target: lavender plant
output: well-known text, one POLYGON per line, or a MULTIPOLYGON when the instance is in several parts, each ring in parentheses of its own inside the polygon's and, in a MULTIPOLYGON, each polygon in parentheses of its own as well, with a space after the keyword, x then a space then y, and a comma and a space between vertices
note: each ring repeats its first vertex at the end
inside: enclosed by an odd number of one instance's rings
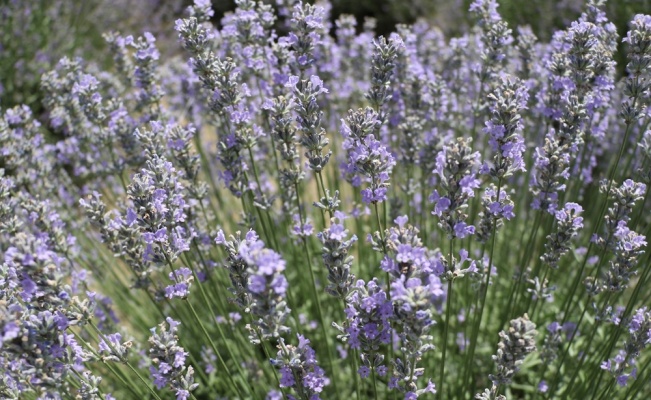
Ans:
MULTIPOLYGON (((651 67, 651 15, 635 14, 625 37, 619 40, 604 0, 588 0, 578 18, 563 30, 536 37, 528 26, 510 27, 494 0, 476 0, 468 8, 477 24, 450 38, 424 20, 398 26, 391 35, 377 36, 373 19, 361 25, 350 15, 334 15, 329 2, 236 0, 236 9, 217 22, 210 0, 196 0, 176 22, 161 20, 162 28, 139 32, 119 26, 104 35, 107 50, 102 57, 72 57, 50 48, 47 60, 61 59, 41 72, 42 105, 8 105, 13 98, 29 103, 22 92, 5 93, 24 84, 13 74, 15 86, 0 87, 0 308, 0 397, 10 399, 349 399, 468 399, 633 399, 651 396, 650 254, 646 248, 651 229, 648 201, 651 181, 650 77, 651 67), (618 47, 628 61, 617 69, 618 47)), ((0 6, 0 20, 19 21, 18 5, 0 6)), ((18 70, 26 53, 11 45, 18 70)), ((41 63, 36 61, 25 70, 30 80, 41 63)))

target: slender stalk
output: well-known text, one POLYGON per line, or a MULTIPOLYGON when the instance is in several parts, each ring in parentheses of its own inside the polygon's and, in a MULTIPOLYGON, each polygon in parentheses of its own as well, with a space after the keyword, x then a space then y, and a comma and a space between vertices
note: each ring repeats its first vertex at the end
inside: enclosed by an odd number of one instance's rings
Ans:
POLYGON ((446 309, 444 325, 444 331, 442 349, 442 358, 439 379, 439 389, 437 392, 439 399, 444 399, 444 384, 445 370, 448 333, 450 320, 450 315, 452 292, 452 280, 448 280, 448 289, 446 301, 446 309))
POLYGON ((360 391, 360 384, 358 374, 358 359, 359 355, 358 354, 357 349, 353 349, 353 371, 352 371, 354 379, 355 388, 356 396, 357 400, 361 400, 360 391))
MULTIPOLYGON (((162 400, 149 384, 144 379, 140 374, 126 359, 120 361, 124 364, 131 370, 141 382, 150 392, 156 400, 162 400)), ((92 321, 88 324, 95 330, 99 337, 103 337, 102 333, 92 321)), ((105 342, 113 352, 117 353, 110 340, 105 340, 105 342)))
MULTIPOLYGON (((194 144, 198 153, 200 157, 202 169, 211 187, 213 193, 215 197, 220 205, 222 202, 221 194, 219 191, 210 169, 210 164, 204 152, 200 136, 201 134, 198 130, 194 136, 194 144)), ((216 216, 217 214, 212 201, 209 201, 216 216)))
MULTIPOLYGON (((255 162, 253 153, 251 147, 248 147, 248 152, 251 163, 253 168, 254 176, 259 192, 262 194, 262 187, 260 183, 257 167, 255 162)), ((267 239, 269 240, 273 237, 274 248, 278 250, 278 244, 275 233, 275 229, 270 229, 271 233, 271 237, 267 239)), ((265 214, 270 225, 273 225, 271 217, 268 209, 265 209, 265 214)), ((262 219, 262 215, 259 215, 261 219, 261 223, 264 227, 265 223, 262 219)), ((258 213, 261 214, 261 213, 257 207, 255 208, 258 209, 258 213)))
MULTIPOLYGON (((606 197, 603 203, 597 220, 594 227, 593 234, 597 233, 601 225, 601 223, 606 213, 611 190, 614 181, 614 177, 628 141, 633 123, 631 122, 627 122, 624 136, 621 143, 618 153, 613 165, 610 168, 608 176, 608 185, 606 191, 606 197)), ((568 296, 566 298, 564 309, 563 323, 566 322, 569 315, 569 311, 573 298, 586 266, 593 244, 591 240, 578 273, 575 278, 568 296)), ((637 96, 635 96, 631 106, 634 110, 635 106, 636 108, 637 96)), ((637 83, 637 76, 636 79, 636 85, 637 83)))
POLYGON ((199 326, 204 336, 205 336, 218 359, 222 365, 223 369, 228 377, 228 379, 240 398, 243 398, 242 394, 239 388, 235 382, 231 374, 227 373, 228 369, 216 346, 211 337, 208 333, 205 327, 199 318, 191 302, 186 301, 188 305, 195 320, 199 326))
MULTIPOLYGON (((199 279, 196 273, 195 269, 190 267, 193 275, 201 294, 202 298, 204 302, 208 308, 210 314, 213 318, 216 315, 213 310, 211 303, 208 299, 202 283, 200 283, 199 279)), ((215 324, 217 328, 220 337, 222 341, 222 343, 227 344, 228 342, 221 326, 221 324, 215 324)), ((226 345, 226 350, 233 361, 238 359, 232 352, 232 346, 226 345)), ((241 378, 245 376, 244 372, 240 363, 235 362, 236 367, 241 378)), ((250 394, 255 393, 249 381, 245 379, 248 390, 250 394)), ((223 359, 220 354, 216 353, 216 354, 220 359, 222 364, 225 366, 223 359)), ((189 300, 187 302, 192 310, 192 305, 189 300)), ((225 371, 229 371, 226 368, 225 371)))
MULTIPOLYGON (((470 350, 467 359, 471 363, 474 358, 478 337, 486 302, 487 295, 490 285, 490 279, 494 254, 496 238, 496 225, 492 225, 491 246, 489 254, 489 262, 486 271, 486 279, 484 283, 484 290, 481 295, 481 303, 479 312, 476 318, 476 322, 473 328, 470 344, 470 350)), ((500 199, 502 181, 500 178, 498 181, 497 195, 497 199, 500 199)), ((468 367, 468 377, 470 374, 470 367, 468 367)), ((482 260, 484 253, 482 250, 482 260)))
MULTIPOLYGON (((444 324, 444 330, 442 352, 442 358, 439 382, 439 398, 443 398, 444 392, 444 376, 446 361, 446 356, 448 340, 448 336, 450 321, 450 314, 452 306, 452 294, 453 296, 452 286, 453 280, 448 276, 447 294, 446 299, 446 310, 444 324)), ((449 270, 453 268, 453 240, 452 236, 449 240, 448 269, 449 270)))
POLYGON ((371 369, 372 375, 373 389, 374 395, 374 399, 377 400, 378 400, 378 396, 376 380, 376 374, 375 367, 372 367, 371 369))
MULTIPOLYGON (((384 256, 388 255, 387 254, 386 245, 383 226, 382 225, 380 219, 377 203, 374 203, 374 209, 377 223, 382 243, 382 251, 384 256)), ((393 334, 391 334, 391 342, 389 346, 388 353, 388 358, 393 361, 394 357, 394 349, 393 334)), ((386 272, 387 288, 387 295, 390 302, 391 300, 391 281, 389 272, 386 272)))
MULTIPOLYGON (((522 287, 524 284, 524 279, 527 274, 527 269, 525 266, 531 262, 531 258, 535 252, 534 250, 540 247, 537 241, 538 237, 538 232, 544 218, 544 211, 538 210, 534 224, 532 237, 530 236, 531 241, 527 245, 524 256, 520 263, 519 267, 522 269, 515 289, 515 298, 509 302, 509 307, 512 311, 505 320, 501 320, 504 325, 509 318, 513 318, 517 315, 523 315, 529 308, 531 296, 528 296, 524 310, 518 310, 518 305, 521 305, 523 301, 522 298, 526 292, 526 287, 522 287)), ((531 275, 532 276, 536 277, 540 271, 540 259, 535 261, 535 266, 531 275)), ((543 233, 542 238, 544 239, 551 228, 547 229, 543 226, 543 233)))
MULTIPOLYGON (((478 304, 485 296, 481 292, 479 296, 474 296, 474 308, 475 312, 472 314, 472 318, 470 342, 469 355, 465 357, 463 378, 461 382, 461 390, 465 391, 469 386, 468 381, 471 371, 471 366, 474 360, 473 359, 475 351, 477 337, 478 335, 482 311, 481 308, 479 313, 477 312, 478 304)), ((483 284, 484 292, 488 288, 487 284, 490 279, 489 276, 483 284)), ((485 244, 483 245, 480 259, 483 259, 485 252, 485 244)))
MULTIPOLYGON (((114 369, 112 365, 108 362, 104 362, 104 364, 109 370, 122 383, 123 387, 125 387, 133 394, 138 398, 142 398, 143 394, 139 391, 141 390, 136 391, 135 388, 141 389, 138 385, 134 385, 130 379, 127 380, 123 374, 118 372, 119 370, 114 369)), ((70 328, 67 330, 72 333, 78 341, 82 343, 95 357, 99 358, 101 357, 90 344, 85 341, 79 334, 70 328)))
POLYGON ((146 386, 149 390, 156 400, 162 400, 149 384, 148 384, 140 374, 130 363, 126 362, 127 367, 134 373, 144 386, 146 386))
MULTIPOLYGON (((323 316, 321 304, 318 294, 316 280, 312 266, 310 254, 306 236, 301 237, 306 257, 310 277, 313 289, 312 291, 314 300, 317 308, 317 313, 323 337, 327 350, 327 355, 332 378, 332 381, 334 389, 337 394, 337 398, 340 398, 340 393, 337 386, 337 376, 335 372, 334 364, 329 337, 325 328, 325 320, 323 316)), ((301 226, 304 224, 304 217, 301 208, 301 203, 298 183, 295 186, 298 210, 301 226)))
POLYGON ((382 250, 385 255, 386 253, 386 245, 384 235, 384 230, 381 223, 378 208, 377 203, 374 203, 374 208, 376 219, 376 221, 378 226, 378 230, 381 238, 382 244, 382 250))
MULTIPOLYGON (((267 360, 271 360, 271 356, 266 344, 263 340, 261 335, 258 329, 256 329, 256 333, 257 335, 264 353, 267 360)), ((272 367, 273 374, 275 378, 279 388, 282 392, 283 398, 286 398, 286 394, 284 389, 285 388, 281 387, 280 382, 276 369, 272 367)))

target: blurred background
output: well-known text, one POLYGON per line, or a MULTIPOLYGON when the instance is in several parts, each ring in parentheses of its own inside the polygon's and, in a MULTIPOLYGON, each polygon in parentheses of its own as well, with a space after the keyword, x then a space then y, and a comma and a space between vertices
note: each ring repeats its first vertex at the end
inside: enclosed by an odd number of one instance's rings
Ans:
MULTIPOLYGON (((111 54, 102 53, 106 47, 101 33, 113 31, 136 36, 145 31, 152 32, 156 37, 163 58, 180 51, 173 25, 175 20, 181 16, 192 0, 0 0, 0 104, 3 109, 22 103, 30 105, 37 116, 40 104, 39 76, 48 70, 63 56, 79 56, 99 63, 110 62, 111 54)), ((472 24, 467 11, 472 0, 331 0, 333 20, 341 14, 354 14, 360 28, 366 16, 377 19, 377 34, 387 34, 395 29, 396 24, 410 24, 422 17, 443 31, 447 37, 457 36, 467 31, 472 24)), ((582 0, 499 0, 499 12, 512 28, 529 24, 540 40, 547 41, 555 30, 562 29, 579 16, 583 5, 582 0)), ((628 21, 637 13, 651 13, 651 0, 609 0, 606 6, 608 17, 616 25, 621 36, 626 33, 628 21)), ((235 8, 234 0, 212 0, 215 11, 214 23, 218 26, 222 16, 235 8)), ((264 0, 273 5, 277 0, 264 0)))

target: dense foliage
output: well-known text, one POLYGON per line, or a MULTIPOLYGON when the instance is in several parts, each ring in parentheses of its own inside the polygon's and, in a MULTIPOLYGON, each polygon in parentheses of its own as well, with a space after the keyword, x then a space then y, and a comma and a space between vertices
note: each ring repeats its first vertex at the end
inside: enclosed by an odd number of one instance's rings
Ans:
MULTIPOLYGON (((589 0, 578 19, 543 43, 525 25, 513 29, 501 18, 495 0, 475 0, 468 11, 477 24, 462 36, 449 38, 425 22, 399 26, 390 36, 376 36, 372 18, 359 27, 354 17, 341 14, 330 27, 330 3, 305 4, 289 0, 273 4, 244 0, 216 26, 210 22, 214 12, 208 0, 197 0, 173 26, 184 55, 163 57, 152 32, 134 36, 108 31, 104 36, 112 66, 96 59, 64 58, 39 77, 42 105, 6 107, 0 116, 0 397, 10 399, 316 399, 383 398, 498 399, 511 398, 630 399, 651 396, 651 317, 649 292, 651 260, 645 249, 651 229, 648 201, 651 177, 651 15, 636 15, 623 39, 606 16, 604 0, 589 0), (614 55, 622 42, 627 62, 619 77, 614 55)), ((34 9, 15 7, 2 15, 13 20, 29 19, 34 9)), ((5 86, 2 105, 27 97, 5 86)), ((32 50, 15 46, 16 57, 28 60, 32 50)), ((25 67, 33 75, 40 65, 25 67)))

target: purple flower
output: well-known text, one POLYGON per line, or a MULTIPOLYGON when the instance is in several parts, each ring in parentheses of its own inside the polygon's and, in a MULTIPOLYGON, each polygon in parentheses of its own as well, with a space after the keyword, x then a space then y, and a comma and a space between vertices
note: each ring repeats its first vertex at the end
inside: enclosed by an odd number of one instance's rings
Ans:
POLYGON ((381 142, 376 139, 373 133, 379 124, 377 113, 368 107, 366 110, 349 111, 347 117, 342 121, 341 132, 344 139, 343 147, 347 152, 348 161, 344 169, 347 179, 352 180, 353 176, 362 177, 365 181, 371 183, 370 187, 362 190, 362 201, 367 204, 386 201, 388 183, 391 173, 396 162, 393 156, 381 142))
POLYGON ((184 299, 189 295, 189 291, 192 282, 194 278, 190 269, 184 267, 176 270, 168 274, 169 279, 177 283, 169 285, 165 288, 165 296, 170 299, 176 297, 184 299))
POLYGON ((292 373, 290 368, 288 367, 284 367, 280 369, 281 376, 280 381, 280 386, 283 387, 292 387, 295 383, 295 381, 292 373))
POLYGON ((367 378, 370 376, 370 372, 371 372, 370 368, 366 366, 361 366, 358 370, 358 372, 361 378, 367 378))
POLYGON ((20 334, 20 329, 16 323, 12 321, 4 325, 2 332, 2 336, 0 339, 0 348, 2 348, 2 344, 5 342, 10 341, 15 338, 20 334))
POLYGON ((273 365, 280 368, 281 375, 280 382, 280 387, 294 387, 300 393, 306 393, 309 399, 318 398, 318 394, 322 392, 323 388, 330 383, 323 369, 319 367, 316 358, 316 353, 309 345, 310 341, 300 334, 297 335, 299 342, 299 346, 286 345, 281 337, 277 358, 270 360, 273 365))
POLYGON ((547 392, 549 388, 547 382, 543 380, 538 384, 537 389, 538 391, 542 393, 546 393, 547 392))
POLYGON ((580 216, 583 210, 579 204, 567 202, 562 209, 556 211, 555 215, 557 222, 556 231, 547 236, 547 242, 545 245, 546 252, 541 256, 541 260, 552 268, 557 268, 560 258, 569 251, 569 246, 572 238, 576 236, 579 230, 583 228, 583 218, 580 216))
POLYGON ((167 324, 163 323, 159 325, 159 329, 153 328, 150 330, 152 335, 149 339, 150 348, 149 355, 154 365, 150 366, 150 373, 157 388, 160 389, 168 385, 176 392, 178 398, 184 398, 199 385, 194 383, 193 370, 191 366, 186 367, 185 364, 187 353, 183 348, 178 345, 177 328, 180 323, 168 317, 166 320, 167 324))
POLYGON ((438 176, 440 189, 434 189, 428 200, 436 205, 431 213, 439 218, 439 226, 451 239, 460 234, 466 236, 474 233, 474 227, 464 222, 468 215, 463 211, 466 207, 469 199, 474 197, 474 189, 479 188, 479 182, 476 176, 476 169, 478 165, 479 153, 474 152, 470 149, 468 140, 460 138, 453 142, 445 145, 437 155, 433 173, 438 176))
POLYGON ((523 138, 520 134, 522 126, 520 111, 526 107, 528 95, 525 85, 518 79, 505 75, 500 77, 499 83, 489 96, 492 119, 486 122, 486 126, 483 131, 489 136, 489 143, 495 153, 492 166, 485 165, 482 169, 492 177, 498 179, 507 178, 517 171, 525 171, 522 155, 525 149, 523 138))
POLYGON ((471 235, 475 233, 475 227, 471 225, 468 225, 464 222, 462 221, 455 224, 454 229, 454 235, 459 238, 464 238, 469 235, 471 235))
POLYGON ((251 313, 259 319, 251 325, 251 329, 255 329, 249 339, 254 343, 259 342, 259 335, 263 339, 270 339, 290 330, 284 324, 290 311, 284 299, 288 287, 288 283, 283 273, 285 269, 285 262, 278 253, 265 247, 255 231, 250 230, 243 240, 239 232, 227 241, 222 231, 217 233, 217 243, 225 247, 229 255, 228 268, 230 277, 234 286, 231 292, 235 294, 234 302, 243 309, 249 309, 251 313))

